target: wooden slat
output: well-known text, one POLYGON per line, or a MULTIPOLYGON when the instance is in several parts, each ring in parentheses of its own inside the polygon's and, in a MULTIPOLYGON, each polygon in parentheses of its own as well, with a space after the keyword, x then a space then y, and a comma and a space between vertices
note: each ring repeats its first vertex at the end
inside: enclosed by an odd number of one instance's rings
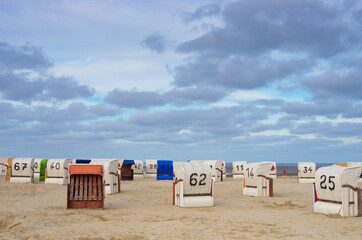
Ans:
POLYGON ((86 188, 86 183, 87 175, 83 175, 82 190, 82 200, 87 200, 86 197, 87 196, 86 193, 87 195, 86 188))
POLYGON ((79 193, 78 197, 79 195, 78 199, 80 200, 83 200, 83 175, 79 175, 79 193))
POLYGON ((79 175, 75 175, 75 192, 74 196, 75 200, 80 200, 78 199, 79 193, 79 175))
POLYGON ((175 183, 173 183, 173 205, 175 205, 175 183))
POLYGON ((73 176, 73 183, 71 195, 73 200, 74 200, 74 199, 76 195, 75 184, 76 186, 76 176, 73 176))
POLYGON ((92 175, 93 182, 92 185, 93 192, 93 196, 92 200, 96 200, 97 196, 97 192, 96 181, 96 176, 94 175, 92 175))
POLYGON ((89 175, 89 192, 90 192, 89 196, 89 200, 93 200, 93 194, 94 196, 93 189, 93 179, 92 175, 89 175))
POLYGON ((82 193, 81 198, 82 200, 86 200, 86 183, 85 185, 86 181, 85 182, 87 175, 82 175, 83 179, 82 180, 82 193))
POLYGON ((121 190, 121 186, 120 183, 121 185, 120 176, 118 173, 117 177, 118 177, 117 181, 118 179, 118 191, 120 194, 121 190))
POLYGON ((89 187, 89 175, 87 175, 86 177, 87 181, 86 182, 87 186, 86 184, 86 189, 87 195, 86 196, 86 200, 87 200, 91 199, 89 198, 90 194, 89 187))
POLYGON ((69 194, 68 197, 69 195, 69 200, 72 200, 73 199, 74 189, 74 176, 72 176, 70 180, 70 184, 68 190, 69 194))
POLYGON ((273 178, 270 178, 269 181, 269 197, 273 197, 273 178))
POLYGON ((103 198, 103 187, 102 176, 98 176, 100 175, 96 176, 98 177, 98 184, 99 196, 99 200, 102 200, 103 198))
POLYGON ((99 189, 98 184, 99 186, 99 181, 98 176, 95 176, 96 180, 96 185, 95 183, 96 189, 96 200, 99 200, 99 189))

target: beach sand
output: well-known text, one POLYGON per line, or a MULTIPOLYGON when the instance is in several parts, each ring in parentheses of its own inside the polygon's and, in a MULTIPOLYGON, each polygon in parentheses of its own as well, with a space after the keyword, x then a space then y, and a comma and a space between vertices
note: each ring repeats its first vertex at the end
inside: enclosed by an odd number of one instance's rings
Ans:
POLYGON ((181 208, 172 205, 172 182, 149 179, 121 182, 122 193, 105 196, 105 210, 85 209, 66 209, 66 186, 53 184, 8 183, 1 175, 0 180, 0 239, 175 239, 324 239, 362 239, 362 217, 352 217, 344 218, 333 215, 313 214, 313 189, 312 184, 298 184, 295 176, 284 176, 274 180, 274 197, 251 197, 242 195, 242 183, 240 179, 226 178, 225 182, 215 183, 215 190, 214 207, 200 208, 181 208))

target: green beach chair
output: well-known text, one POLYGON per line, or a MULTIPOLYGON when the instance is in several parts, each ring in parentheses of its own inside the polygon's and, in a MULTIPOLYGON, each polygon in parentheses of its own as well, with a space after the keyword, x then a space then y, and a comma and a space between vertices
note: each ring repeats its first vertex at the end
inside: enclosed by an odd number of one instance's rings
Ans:
POLYGON ((40 169, 39 182, 44 182, 46 177, 46 168, 48 159, 45 159, 41 161, 40 165, 40 169))

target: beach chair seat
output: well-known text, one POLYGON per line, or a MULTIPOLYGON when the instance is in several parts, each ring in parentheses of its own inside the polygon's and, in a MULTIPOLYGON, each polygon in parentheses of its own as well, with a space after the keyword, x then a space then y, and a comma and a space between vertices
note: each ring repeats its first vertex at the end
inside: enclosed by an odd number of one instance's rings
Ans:
POLYGON ((120 170, 121 180, 124 181, 133 181, 135 161, 133 160, 124 159, 120 165, 120 170))

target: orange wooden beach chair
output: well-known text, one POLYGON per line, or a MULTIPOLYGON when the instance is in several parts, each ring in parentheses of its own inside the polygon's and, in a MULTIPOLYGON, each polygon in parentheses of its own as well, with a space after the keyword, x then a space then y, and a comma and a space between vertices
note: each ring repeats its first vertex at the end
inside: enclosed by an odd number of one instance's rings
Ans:
POLYGON ((70 183, 68 184, 67 199, 67 208, 104 208, 104 190, 105 184, 103 180, 103 165, 70 165, 69 167, 70 183))

